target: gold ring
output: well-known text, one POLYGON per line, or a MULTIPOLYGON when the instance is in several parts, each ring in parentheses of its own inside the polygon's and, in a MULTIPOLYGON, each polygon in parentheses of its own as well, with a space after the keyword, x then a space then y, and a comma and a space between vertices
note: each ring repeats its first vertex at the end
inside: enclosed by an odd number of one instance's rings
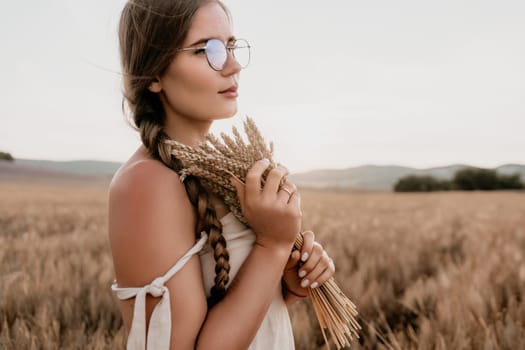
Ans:
POLYGON ((292 192, 283 186, 282 188, 281 186, 281 189, 288 193, 290 197, 292 194, 292 192))

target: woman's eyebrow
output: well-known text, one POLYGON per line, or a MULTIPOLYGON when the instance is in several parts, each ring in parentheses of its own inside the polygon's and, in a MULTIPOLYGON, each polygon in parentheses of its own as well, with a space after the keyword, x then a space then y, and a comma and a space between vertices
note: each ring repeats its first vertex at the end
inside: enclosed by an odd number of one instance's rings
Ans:
POLYGON ((191 47, 195 46, 199 44, 204 43, 213 38, 203 38, 187 46, 191 47))
MULTIPOLYGON (((213 39, 219 39, 216 37, 212 37, 208 38, 204 38, 200 39, 197 41, 187 46, 192 47, 202 43, 206 43, 208 40, 213 39)), ((235 40, 235 36, 230 36, 232 37, 228 38, 227 42, 230 42, 235 40)))

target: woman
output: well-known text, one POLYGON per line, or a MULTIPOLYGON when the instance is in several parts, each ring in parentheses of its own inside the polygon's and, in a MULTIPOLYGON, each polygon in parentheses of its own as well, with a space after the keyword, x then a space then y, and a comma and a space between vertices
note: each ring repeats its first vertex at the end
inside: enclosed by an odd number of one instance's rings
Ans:
POLYGON ((203 140, 214 120, 233 116, 236 112, 238 79, 249 44, 234 37, 228 11, 220 1, 192 0, 135 0, 127 3, 122 13, 119 34, 125 100, 133 118, 133 124, 140 133, 142 144, 115 175, 110 187, 109 216, 109 233, 116 277, 113 289, 117 294, 128 336, 128 349, 293 349, 293 337, 286 305, 308 295, 308 288, 318 287, 334 274, 333 263, 309 231, 303 233, 305 243, 301 252, 290 253, 301 223, 300 195, 292 183, 278 184, 288 172, 282 165, 269 172, 264 188, 260 188, 260 178, 269 164, 266 160, 257 161, 249 171, 245 185, 234 181, 244 214, 250 225, 250 230, 228 212, 221 200, 205 190, 194 177, 188 177, 182 185, 178 178, 179 162, 171 156, 165 140, 173 139, 192 146, 203 140))

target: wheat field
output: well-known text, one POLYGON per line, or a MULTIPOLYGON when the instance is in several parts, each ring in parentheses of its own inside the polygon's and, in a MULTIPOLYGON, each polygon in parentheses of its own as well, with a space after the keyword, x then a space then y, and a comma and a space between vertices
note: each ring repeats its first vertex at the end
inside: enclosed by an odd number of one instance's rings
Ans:
MULTIPOLYGON (((525 192, 451 192, 424 194, 371 192, 318 191, 302 189, 304 229, 311 229, 335 261, 337 284, 359 306, 362 339, 353 343, 352 349, 525 349, 525 192)), ((107 237, 107 191, 105 186, 84 184, 60 185, 2 183, 0 189, 0 349, 123 349, 125 342, 122 321, 109 288, 114 277, 107 237)), ((301 301, 290 308, 297 350, 327 349, 309 301, 301 301)))

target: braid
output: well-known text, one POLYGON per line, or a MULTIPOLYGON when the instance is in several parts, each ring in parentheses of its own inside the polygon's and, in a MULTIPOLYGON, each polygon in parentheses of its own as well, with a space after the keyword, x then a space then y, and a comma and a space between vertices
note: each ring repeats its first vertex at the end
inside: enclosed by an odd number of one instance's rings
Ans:
MULTIPOLYGON (((230 18, 229 10, 218 0, 197 0, 143 1, 128 1, 122 12, 119 24, 119 45, 124 87, 124 99, 123 108, 128 107, 132 121, 131 125, 139 132, 142 142, 152 157, 158 160, 178 173, 182 168, 181 162, 171 155, 170 147, 164 142, 168 137, 164 131, 166 115, 159 94, 152 92, 148 87, 167 70, 174 57, 177 48, 181 47, 190 29, 194 16, 202 5, 211 2, 217 2, 230 18)), ((207 187, 196 178, 189 176, 184 181, 185 189, 197 215, 196 233, 198 237, 202 231, 208 232, 216 263, 216 272, 215 285, 211 290, 213 304, 224 297, 230 268, 229 257, 222 231, 222 226, 211 203, 207 187)))
POLYGON ((226 286, 229 280, 229 273, 230 269, 229 258, 229 254, 227 248, 227 244, 222 232, 222 224, 217 218, 215 210, 209 200, 209 195, 196 177, 192 176, 188 176, 184 181, 190 201, 197 210, 198 220, 196 230, 197 234, 203 231, 208 232, 210 245, 214 252, 214 259, 216 263, 215 270, 215 284, 211 289, 208 301, 209 308, 222 300, 226 293, 226 286))
MULTIPOLYGON (((203 230, 208 233, 210 244, 214 252, 214 258, 216 263, 215 270, 215 284, 211 289, 208 301, 209 308, 223 299, 226 293, 226 286, 229 280, 229 273, 230 269, 229 258, 226 241, 222 233, 222 224, 218 219, 215 210, 211 204, 208 192, 196 177, 192 176, 188 176, 184 182, 186 191, 191 202, 197 213, 196 238, 200 238, 200 234, 203 230)), ((158 98, 148 98, 146 95, 144 99, 135 105, 134 114, 135 124, 139 130, 142 142, 153 157, 159 160, 164 164, 177 172, 181 169, 182 165, 178 159, 171 155, 170 148, 164 141, 169 137, 163 132, 162 120, 164 117, 164 110, 158 101, 159 105, 155 106, 155 101, 159 100, 158 98)))

